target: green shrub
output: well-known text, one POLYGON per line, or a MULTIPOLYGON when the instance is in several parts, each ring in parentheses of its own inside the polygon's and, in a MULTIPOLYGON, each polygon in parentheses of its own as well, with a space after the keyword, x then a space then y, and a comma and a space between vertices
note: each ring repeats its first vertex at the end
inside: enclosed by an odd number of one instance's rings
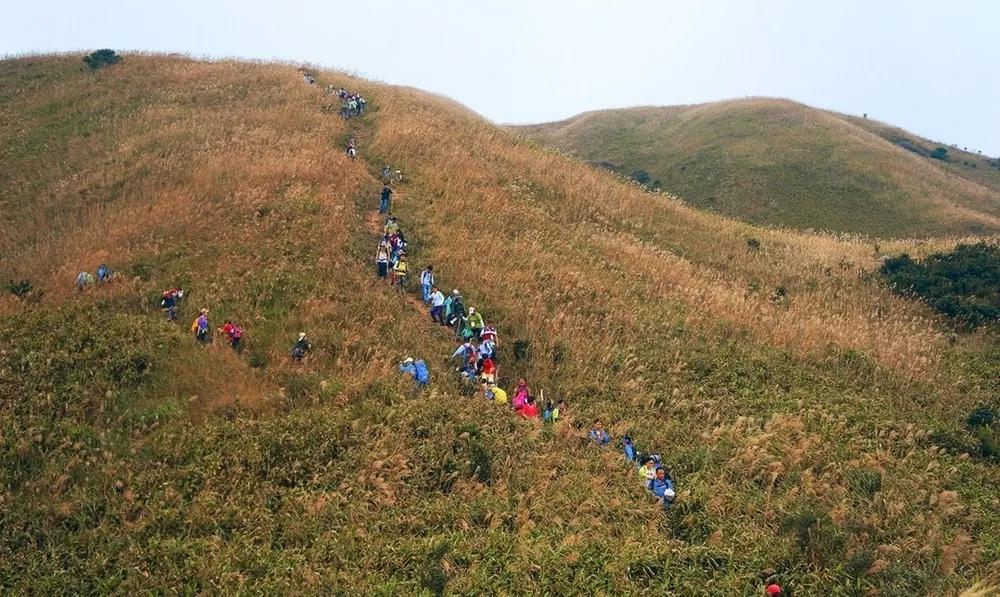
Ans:
POLYGON ((95 70, 116 64, 122 61, 122 57, 113 50, 109 49, 100 49, 84 57, 83 61, 91 70, 95 70))
POLYGON ((973 327, 995 322, 1000 318, 1000 247, 980 243, 973 245, 959 245, 952 253, 940 253, 932 255, 922 262, 916 262, 906 254, 886 260, 879 271, 897 291, 916 295, 928 303, 941 314, 973 327))
POLYGON ((643 185, 648 185, 652 180, 652 178, 648 172, 642 169, 637 170, 631 174, 631 178, 637 182, 643 185))
POLYGON ((948 152, 946 148, 942 147, 938 147, 930 153, 930 157, 938 160, 947 161, 948 157, 948 152))
POLYGON ((7 285, 7 288, 10 293, 20 298, 25 298, 32 292, 33 287, 29 280, 23 279, 19 281, 10 280, 7 285))

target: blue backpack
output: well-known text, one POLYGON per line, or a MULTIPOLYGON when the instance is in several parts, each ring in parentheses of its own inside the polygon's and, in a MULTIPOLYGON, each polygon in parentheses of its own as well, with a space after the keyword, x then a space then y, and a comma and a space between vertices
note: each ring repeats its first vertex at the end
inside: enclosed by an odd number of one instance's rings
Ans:
POLYGON ((423 360, 417 360, 415 364, 415 378, 418 383, 422 385, 428 385, 430 378, 429 370, 426 364, 423 360))

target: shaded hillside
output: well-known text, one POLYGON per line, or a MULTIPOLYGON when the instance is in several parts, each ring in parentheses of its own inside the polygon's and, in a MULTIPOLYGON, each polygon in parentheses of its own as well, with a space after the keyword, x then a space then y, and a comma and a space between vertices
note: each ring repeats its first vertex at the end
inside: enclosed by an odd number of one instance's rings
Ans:
POLYGON ((980 166, 962 166, 958 155, 948 164, 915 154, 919 147, 937 148, 929 142, 893 129, 883 129, 862 119, 851 119, 784 100, 752 99, 688 106, 611 110, 586 113, 561 122, 515 128, 533 138, 676 195, 693 204, 754 223, 890 237, 979 234, 1000 232, 1000 173, 979 155, 980 166), (913 142, 905 151, 903 137, 913 142))
POLYGON ((656 198, 580 162, 539 149, 445 99, 323 72, 307 87, 294 67, 129 55, 122 64, 89 74, 74 56, 0 61, 0 279, 26 280, 32 291, 0 298, 0 450, 3 460, 0 584, 10 593, 195 592, 310 593, 754 593, 764 569, 774 569, 796 594, 829 594, 845 588, 921 595, 959 590, 995 573, 1000 547, 995 465, 959 452, 968 414, 998 394, 1000 351, 990 335, 954 335, 927 307, 894 294, 873 275, 884 255, 905 252, 917 257, 952 247, 948 242, 870 244, 760 228, 696 210, 668 197, 656 198), (554 426, 519 419, 480 396, 461 397, 447 357, 455 345, 413 302, 374 280, 372 216, 384 162, 405 172, 394 206, 411 241, 412 269, 432 261, 445 288, 457 288, 499 328, 502 384, 524 375, 545 397, 566 400, 563 420, 554 426), (616 452, 590 446, 585 433, 595 418, 663 455, 677 482, 678 502, 664 515, 616 452), (231 316, 247 329, 245 352, 195 344, 186 327, 201 306, 210 307, 214 325, 231 316), (330 112, 319 88, 330 83, 359 91, 370 101, 367 115, 347 122, 330 112), (432 386, 416 395, 394 367, 405 355, 423 356, 431 364, 432 386), (72 289, 73 275, 102 261, 118 267, 118 282, 81 294, 72 289), (189 290, 179 325, 166 323, 156 307, 160 291, 176 284, 189 290), (287 353, 299 330, 308 332, 316 351, 300 366, 287 353), (350 161, 341 148, 353 133, 360 157, 350 161))

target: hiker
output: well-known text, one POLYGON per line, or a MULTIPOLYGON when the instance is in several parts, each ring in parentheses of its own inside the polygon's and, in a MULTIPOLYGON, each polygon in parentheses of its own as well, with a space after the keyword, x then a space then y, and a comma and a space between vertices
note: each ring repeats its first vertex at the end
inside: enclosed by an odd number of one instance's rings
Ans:
POLYGON ((425 304, 429 302, 432 289, 434 285, 434 280, 433 265, 429 265, 420 273, 420 279, 422 295, 422 299, 425 304))
POLYGON ((307 341, 305 332, 300 332, 297 340, 293 345, 291 352, 291 358, 296 362, 300 362, 312 348, 311 344, 307 341))
POLYGON ((477 367, 481 372, 481 375, 484 382, 489 383, 495 382, 498 369, 494 361, 488 357, 480 361, 477 367))
POLYGON ((431 308, 430 311, 430 316, 433 322, 445 325, 444 316, 444 305, 446 300, 444 296, 438 288, 434 287, 430 297, 431 308))
POLYGON ((393 193, 392 189, 390 188, 388 184, 385 184, 381 192, 380 204, 379 213, 384 214, 388 213, 391 209, 391 197, 393 193))
POLYGON ((497 360, 495 347, 492 341, 484 340, 479 344, 479 357, 480 361, 487 359, 493 360, 495 362, 497 360))
POLYGON ((451 361, 460 356, 463 362, 469 361, 470 357, 474 357, 477 353, 476 348, 469 340, 465 342, 461 343, 451 356, 451 361))
POLYGON ((454 327, 456 335, 461 335, 461 329, 464 323, 466 313, 463 299, 456 289, 450 306, 450 315, 449 324, 454 327))
POLYGON ((526 402, 523 407, 517 410, 517 415, 527 418, 537 418, 539 413, 533 397, 528 395, 526 402))
POLYGON ((388 277, 391 255, 391 249, 387 235, 379 244, 376 255, 376 260, 377 274, 379 278, 384 278, 388 277))
POLYGON ((397 235, 399 231, 399 227, 398 223, 397 218, 390 214, 387 218, 384 228, 385 235, 387 240, 388 240, 393 236, 397 235))
POLYGON ((404 373, 413 376, 415 379, 416 373, 416 369, 413 357, 406 357, 398 366, 399 370, 404 373))
POLYGON ((638 459, 638 455, 633 441, 631 437, 627 435, 622 438, 623 451, 626 458, 629 462, 636 462, 638 459))
POLYGON ((483 329, 485 324, 482 315, 476 312, 476 308, 472 307, 469 310, 469 314, 467 318, 467 322, 468 326, 471 330, 472 334, 477 340, 481 339, 483 329))
POLYGON ((530 392, 530 388, 524 378, 519 378, 518 382, 514 390, 514 400, 515 408, 517 403, 524 404, 530 392))
POLYGON ((426 386, 430 380, 430 376, 429 369, 424 360, 418 359, 415 363, 415 381, 421 386, 426 386))
POLYGON ((641 481, 646 484, 650 481, 655 478, 657 466, 655 459, 650 456, 645 456, 641 458, 642 465, 637 469, 637 473, 641 481))
POLYGON ((496 345, 498 340, 497 333, 496 329, 492 322, 488 321, 482 331, 481 336, 484 341, 489 341, 496 345))
POLYGON ((114 274, 111 268, 102 262, 97 269, 97 283, 100 285, 110 282, 112 279, 114 274))
POLYGON ((202 308, 198 317, 193 322, 191 328, 191 332, 195 334, 197 342, 204 344, 210 341, 209 329, 208 312, 209 312, 207 308, 202 308))
POLYGON ((506 405, 508 402, 508 398, 506 392, 494 382, 490 382, 485 393, 486 397, 498 404, 506 405))
POLYGON ((604 430, 603 425, 600 420, 596 420, 588 435, 591 441, 602 447, 606 446, 610 443, 611 439, 610 435, 604 430))
POLYGON ((398 285, 400 291, 402 291, 405 284, 408 271, 408 263, 405 253, 400 253, 398 260, 393 267, 392 276, 392 285, 398 285))
POLYGON ((232 348, 237 351, 240 351, 242 347, 241 343, 244 332, 243 327, 233 324, 230 320, 226 320, 223 326, 222 326, 217 330, 228 339, 232 348))
POLYGON ((382 171, 382 176, 383 180, 390 180, 392 175, 392 171, 390 165, 384 165, 382 171))
POLYGON ((667 509, 674 500, 676 495, 672 481, 669 475, 664 467, 656 467, 653 478, 647 482, 647 487, 658 499, 663 508, 667 509))
POLYGON ((177 314, 177 304, 183 297, 183 289, 173 288, 163 292, 161 302, 161 307, 165 312, 168 321, 175 321, 177 314))
POLYGON ((82 292, 88 287, 94 285, 95 281, 94 275, 86 271, 80 271, 76 278, 76 284, 78 291, 82 292))

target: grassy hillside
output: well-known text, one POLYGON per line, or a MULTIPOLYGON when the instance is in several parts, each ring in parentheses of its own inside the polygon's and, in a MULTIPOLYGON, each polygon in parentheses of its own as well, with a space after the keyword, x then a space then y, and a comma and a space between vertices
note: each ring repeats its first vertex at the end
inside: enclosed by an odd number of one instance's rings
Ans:
POLYGON ((754 223, 890 237, 983 234, 1000 232, 1000 166, 980 156, 954 154, 947 163, 927 157, 937 145, 901 131, 861 119, 853 119, 783 100, 751 99, 690 106, 612 110, 586 113, 561 122, 515 128, 540 141, 628 176, 648 174, 648 184, 674 194, 693 204, 754 223))
POLYGON ((994 464, 957 452, 968 413, 1000 394, 1000 349, 995 336, 954 334, 924 306, 892 294, 873 274, 883 256, 905 251, 916 257, 951 247, 947 241, 869 243, 760 228, 699 211, 668 197, 656 197, 570 158, 540 150, 445 99, 320 71, 311 88, 292 67, 129 55, 122 65, 84 73, 76 56, 0 61, 0 279, 29 280, 32 293, 0 298, 0 451, 3 467, 0 585, 12 593, 179 591, 298 593, 632 593, 753 594, 769 568, 796 594, 957 592, 1000 574, 1000 501, 994 464), (371 220, 379 186, 372 174, 385 162, 404 170, 395 208, 412 240, 413 268, 432 262, 446 288, 458 288, 500 328, 502 380, 526 376, 535 389, 567 403, 564 421, 552 426, 517 419, 479 396, 461 398, 446 364, 453 343, 408 298, 374 282, 371 220), (617 437, 629 432, 641 447, 662 452, 678 483, 679 500, 664 516, 617 453, 588 445, 585 430, 599 416, 617 437), (242 356, 219 344, 200 348, 185 326, 204 304, 216 324, 231 316, 248 328, 242 356), (363 92, 371 108, 363 118, 345 122, 327 111, 318 87, 330 83, 363 92), (428 358, 433 375, 430 389, 415 396, 393 367, 406 354, 428 358), (81 295, 71 288, 74 274, 103 260, 117 266, 121 280, 81 295), (180 326, 163 322, 155 304, 160 290, 174 284, 189 289, 180 326), (317 351, 302 365, 291 365, 286 352, 299 329, 308 332, 317 351), (359 140, 359 159, 351 162, 340 148, 351 133, 359 140))

